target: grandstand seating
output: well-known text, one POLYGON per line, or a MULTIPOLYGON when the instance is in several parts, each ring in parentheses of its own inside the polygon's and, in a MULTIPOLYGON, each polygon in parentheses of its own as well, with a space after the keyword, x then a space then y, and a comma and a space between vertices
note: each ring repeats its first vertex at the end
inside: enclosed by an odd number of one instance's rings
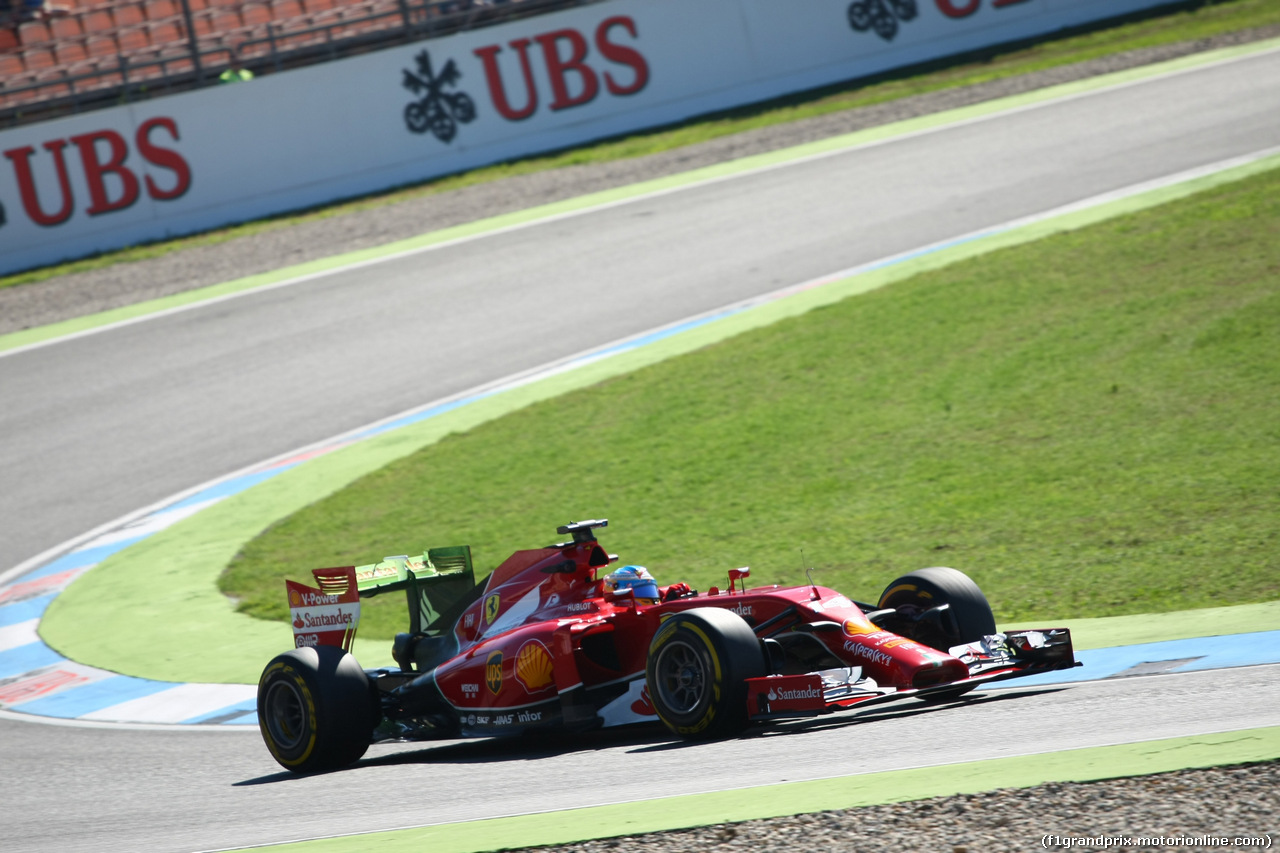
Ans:
MULTIPOLYGON (((153 77, 160 86, 193 70, 191 43, 193 34, 206 73, 212 70, 214 75, 234 61, 262 63, 273 51, 328 44, 338 39, 404 26, 402 0, 188 0, 191 32, 180 0, 55 0, 34 16, 13 14, 0 19, 0 111, 67 95, 80 96, 153 77)), ((442 10, 461 5, 457 0, 429 0, 434 8, 442 10)), ((425 8, 422 0, 412 0, 412 6, 425 8)))

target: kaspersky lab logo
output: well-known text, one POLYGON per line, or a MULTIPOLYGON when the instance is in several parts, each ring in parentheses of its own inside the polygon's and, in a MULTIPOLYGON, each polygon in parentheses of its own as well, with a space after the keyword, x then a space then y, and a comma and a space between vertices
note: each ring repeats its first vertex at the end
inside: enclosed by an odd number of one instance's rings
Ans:
POLYGON ((429 132, 442 142, 448 143, 456 136, 458 125, 472 122, 476 116, 475 103, 465 92, 449 92, 445 90, 454 87, 461 75, 452 59, 448 60, 438 74, 434 71, 428 51, 424 49, 416 57, 417 72, 405 68, 402 85, 421 98, 405 106, 404 119, 410 131, 420 134, 429 132))
POLYGON ((913 20, 918 14, 917 0, 856 0, 848 7, 848 17, 850 25, 855 31, 862 32, 872 30, 884 40, 889 41, 895 37, 899 28, 899 20, 906 22, 913 20))

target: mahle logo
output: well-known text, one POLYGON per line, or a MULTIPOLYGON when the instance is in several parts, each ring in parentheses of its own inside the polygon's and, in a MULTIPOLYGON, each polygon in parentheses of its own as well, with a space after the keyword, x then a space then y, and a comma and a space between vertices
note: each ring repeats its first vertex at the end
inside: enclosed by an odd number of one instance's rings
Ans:
POLYGON ((416 55, 417 73, 405 68, 402 85, 421 98, 405 106, 404 119, 410 131, 421 134, 429 132, 442 142, 449 143, 456 135, 459 123, 464 124, 473 121, 476 116, 475 103, 465 92, 447 92, 447 88, 454 87, 461 75, 452 59, 448 60, 438 74, 434 71, 428 51, 424 49, 416 55))

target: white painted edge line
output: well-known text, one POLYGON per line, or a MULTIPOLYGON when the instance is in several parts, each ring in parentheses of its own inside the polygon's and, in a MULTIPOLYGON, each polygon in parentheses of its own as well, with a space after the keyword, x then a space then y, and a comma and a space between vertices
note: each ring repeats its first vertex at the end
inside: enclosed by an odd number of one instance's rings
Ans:
POLYGON ((40 619, 33 618, 16 624, 0 627, 0 653, 38 641, 37 628, 40 619))
POLYGON ((769 164, 745 171, 711 177, 531 220, 369 259, 162 310, 1 351, 1 358, 229 301, 413 256, 544 225, 673 194, 697 189, 740 178, 802 165, 899 141, 947 131, 1076 100, 1170 79, 1183 75, 1265 57, 1280 52, 1280 47, 1270 47, 1121 82, 1047 98, 1030 103, 847 146, 769 164))
MULTIPOLYGON (((182 683, 176 683, 172 688, 152 695, 112 705, 83 715, 76 719, 98 722, 103 721, 149 723, 177 725, 213 708, 225 707, 256 699, 257 685, 182 683)), ((199 726, 199 728, 212 728, 220 726, 199 726)))
POLYGON ((179 732, 227 732, 260 734, 258 725, 181 725, 166 723, 125 722, 111 721, 88 721, 77 718, 48 717, 0 709, 0 721, 4 721, 74 728, 84 728, 132 731, 179 732))

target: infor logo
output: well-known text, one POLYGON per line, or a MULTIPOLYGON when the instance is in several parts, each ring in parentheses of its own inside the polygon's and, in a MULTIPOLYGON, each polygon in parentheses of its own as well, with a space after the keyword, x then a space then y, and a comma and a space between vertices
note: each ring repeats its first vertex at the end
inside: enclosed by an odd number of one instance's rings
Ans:
POLYGON ((402 85, 421 98, 406 106, 404 113, 405 122, 411 132, 422 134, 429 132, 442 142, 449 143, 456 135, 459 123, 469 123, 477 117, 474 101, 465 92, 446 92, 446 88, 454 87, 461 75, 452 59, 448 60, 438 75, 434 71, 428 51, 424 49, 416 57, 417 73, 405 68, 402 85))

